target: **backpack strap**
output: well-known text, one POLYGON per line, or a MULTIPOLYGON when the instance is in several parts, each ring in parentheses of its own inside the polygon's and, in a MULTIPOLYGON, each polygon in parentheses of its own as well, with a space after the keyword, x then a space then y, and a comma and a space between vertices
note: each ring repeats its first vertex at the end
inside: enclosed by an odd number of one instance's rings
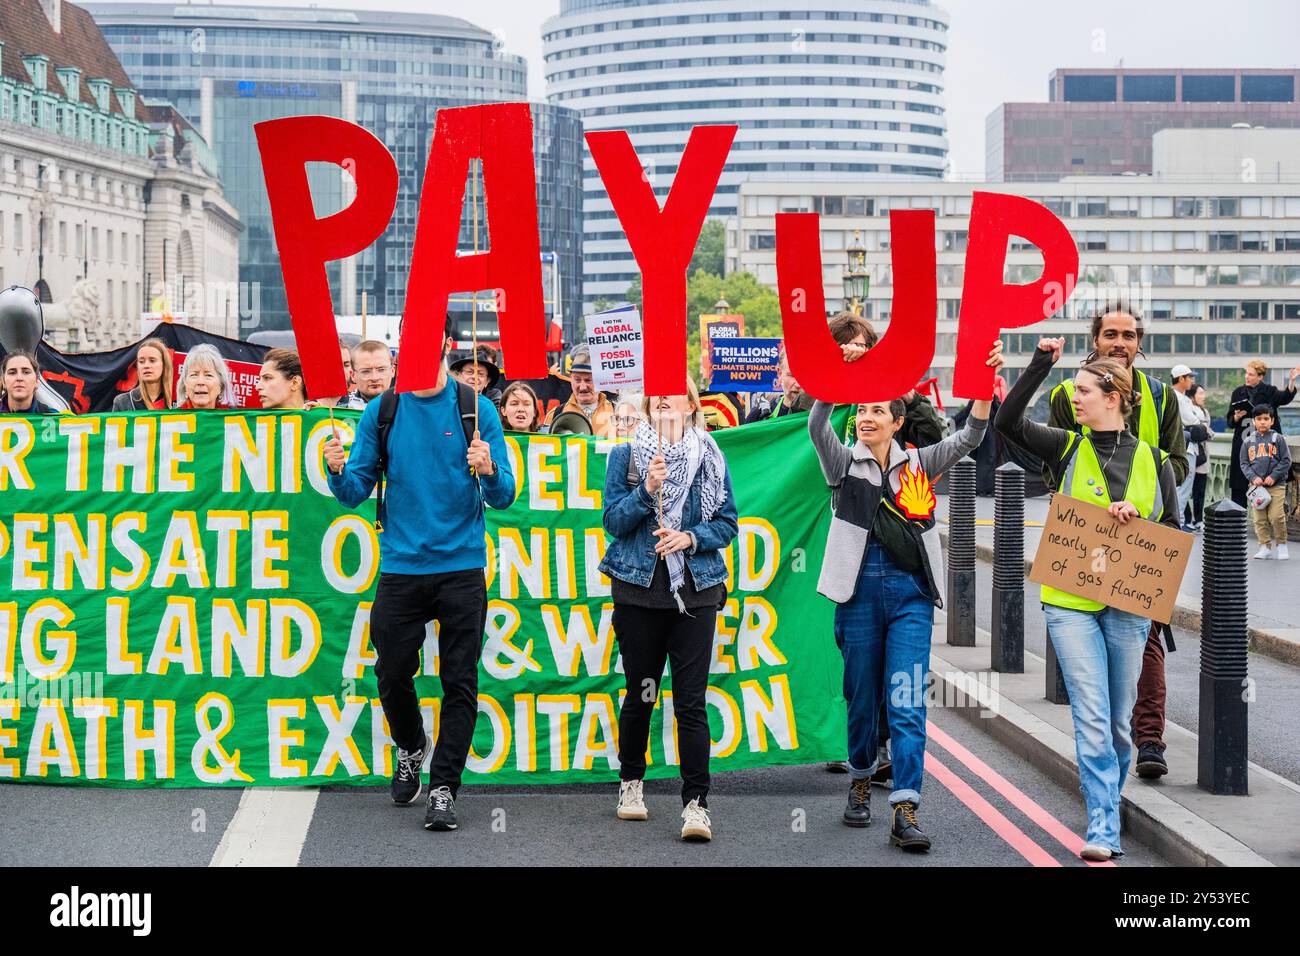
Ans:
POLYGON ((384 516, 384 496, 388 463, 388 438, 398 410, 398 396, 394 386, 383 392, 379 399, 379 409, 377 419, 377 460, 378 468, 376 514, 375 526, 377 533, 382 533, 384 516))
POLYGON ((454 383, 456 390, 458 407, 467 449, 474 436, 475 429, 474 425, 478 394, 474 389, 464 385, 454 378, 449 376, 449 382, 454 383))

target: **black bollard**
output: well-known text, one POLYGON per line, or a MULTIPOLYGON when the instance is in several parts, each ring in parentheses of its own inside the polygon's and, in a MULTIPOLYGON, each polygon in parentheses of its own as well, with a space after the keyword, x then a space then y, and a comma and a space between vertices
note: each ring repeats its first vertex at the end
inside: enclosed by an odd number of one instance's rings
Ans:
POLYGON ((1008 462, 995 469, 995 514, 991 637, 991 670, 1005 673, 1024 673, 1024 595, 1025 585, 1024 562, 1024 470, 1013 462, 1008 462))
POLYGON ((1198 787, 1220 795, 1244 795, 1248 793, 1247 741, 1248 722, 1247 537, 1247 512, 1227 498, 1206 509, 1203 560, 1198 771, 1198 787))
POLYGON ((949 520, 949 539, 947 566, 947 644, 955 646, 972 647, 976 645, 976 548, 975 535, 976 463, 968 457, 956 461, 948 472, 949 520))
POLYGON ((1054 704, 1069 704, 1069 696, 1051 639, 1049 630, 1046 639, 1046 651, 1045 660, 1046 666, 1045 699, 1054 704))

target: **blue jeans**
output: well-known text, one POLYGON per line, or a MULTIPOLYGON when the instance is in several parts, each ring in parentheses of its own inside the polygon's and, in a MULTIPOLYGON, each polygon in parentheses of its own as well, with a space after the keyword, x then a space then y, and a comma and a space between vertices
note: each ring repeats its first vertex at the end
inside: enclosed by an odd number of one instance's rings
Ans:
POLYGON ((835 638, 844 658, 844 690, 848 715, 848 764, 853 779, 869 778, 876 768, 878 727, 882 690, 886 696, 886 709, 891 740, 894 789, 890 797, 890 805, 905 801, 919 803, 923 774, 926 737, 926 691, 934 608, 923 574, 900 571, 882 546, 872 542, 865 555, 854 597, 835 608, 835 638))
POLYGON ((1130 726, 1150 623, 1147 619, 1109 607, 1096 614, 1044 604, 1043 611, 1071 704, 1081 785, 1088 817, 1087 840, 1120 853, 1120 793, 1128 772, 1132 755, 1130 726))

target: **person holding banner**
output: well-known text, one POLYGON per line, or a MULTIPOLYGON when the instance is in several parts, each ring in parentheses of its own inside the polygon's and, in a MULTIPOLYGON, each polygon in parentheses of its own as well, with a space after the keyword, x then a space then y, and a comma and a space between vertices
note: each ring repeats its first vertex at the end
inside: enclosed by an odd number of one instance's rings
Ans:
POLYGON ((722 553, 738 534, 738 518, 727 461, 703 424, 696 385, 687 379, 687 394, 644 398, 642 420, 630 442, 618 444, 609 454, 604 492, 603 526, 612 539, 599 569, 612 580, 613 625, 622 658, 627 690, 619 716, 620 791, 616 813, 621 820, 647 820, 642 787, 651 717, 659 696, 665 661, 670 663, 672 678, 672 710, 677 722, 682 782, 682 839, 708 841, 712 834, 708 808, 710 733, 705 699, 717 612, 725 603, 727 572, 722 553))
POLYGON ((790 371, 784 347, 782 347, 778 365, 778 380, 782 389, 781 400, 772 405, 761 405, 756 403, 745 419, 744 425, 810 410, 813 400, 802 389, 790 371))
MULTIPOLYGON (((835 638, 844 658, 844 688, 848 717, 848 768, 852 779, 843 823, 856 828, 870 824, 870 780, 878 767, 877 728, 883 688, 891 688, 885 701, 892 744, 891 844, 908 851, 928 851, 932 843, 917 822, 926 740, 925 676, 928 668, 935 607, 943 607, 944 570, 931 475, 937 475, 978 446, 988 426, 989 401, 976 402, 965 428, 934 446, 904 448, 896 439, 905 422, 906 403, 899 399, 858 404, 856 418, 857 444, 847 448, 831 428, 832 405, 816 400, 808 418, 808 430, 832 495, 832 518, 817 590, 835 603, 835 638)), ((999 371, 1004 363, 1001 341, 990 350, 986 364, 999 371)))
POLYGON ((25 350, 17 350, 6 355, 0 363, 0 415, 13 414, 49 415, 57 412, 36 398, 40 377, 40 367, 35 355, 25 350))
POLYGON ((177 409, 205 410, 230 409, 238 405, 233 389, 228 366, 214 345, 203 343, 190 349, 182 366, 178 380, 177 409))
POLYGON ((262 409, 302 409, 305 405, 305 388, 301 363, 297 351, 278 348, 266 352, 256 385, 262 409))
POLYGON ((151 410, 171 409, 173 401, 173 363, 171 351, 163 341, 157 338, 148 338, 138 346, 134 363, 139 384, 129 391, 115 397, 112 411, 151 410))
POLYGON ((371 617, 378 692, 398 755, 391 783, 391 798, 399 805, 415 804, 422 792, 421 766, 432 750, 425 829, 439 831, 458 829, 455 805, 477 718, 478 670, 487 612, 484 504, 505 510, 514 502, 516 487, 497 411, 486 396, 469 395, 468 408, 477 408, 477 430, 472 415, 462 414, 465 385, 450 377, 446 362, 453 326, 449 316, 436 387, 394 394, 390 420, 385 420, 385 399, 369 403, 358 421, 350 453, 335 435, 323 446, 330 490, 343 505, 352 509, 368 498, 380 480, 387 483, 387 498, 380 492, 380 571, 371 617), (430 620, 437 620, 442 704, 436 747, 424 727, 414 677, 430 620))
MULTIPOLYGON (((1129 367, 1116 358, 1096 358, 1081 367, 1070 387, 1072 415, 1084 432, 1035 423, 1026 417, 1028 405, 1061 354, 1065 338, 1045 338, 999 410, 995 427, 1006 439, 1043 460, 1052 486, 1062 494, 1107 508, 1121 525, 1136 519, 1154 520, 1178 530, 1177 487, 1171 456, 1125 427, 1133 416, 1133 404, 1148 399, 1136 389, 1129 367)), ((1128 772, 1133 751, 1130 729, 1150 623, 1146 618, 1073 595, 1063 588, 1042 587, 1042 601, 1048 629, 1070 699, 1081 785, 1089 818, 1082 858, 1097 861, 1120 855, 1120 793, 1128 772)))

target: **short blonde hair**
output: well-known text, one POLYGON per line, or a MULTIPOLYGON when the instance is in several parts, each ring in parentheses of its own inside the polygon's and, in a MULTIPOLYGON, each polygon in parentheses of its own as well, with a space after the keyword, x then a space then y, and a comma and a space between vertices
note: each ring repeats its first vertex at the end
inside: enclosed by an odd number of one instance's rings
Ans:
MULTIPOLYGON (((686 394, 690 402, 694 405, 694 410, 685 418, 685 426, 694 428, 706 429, 707 427, 701 408, 700 397, 697 387, 693 379, 688 376, 686 382, 687 389, 686 394)), ((641 412, 644 419, 648 422, 653 422, 651 415, 652 396, 646 395, 641 401, 641 412)))
POLYGON ((1251 371, 1260 376, 1267 374, 1268 370, 1268 366, 1262 361, 1257 359, 1246 362, 1246 367, 1251 371))

